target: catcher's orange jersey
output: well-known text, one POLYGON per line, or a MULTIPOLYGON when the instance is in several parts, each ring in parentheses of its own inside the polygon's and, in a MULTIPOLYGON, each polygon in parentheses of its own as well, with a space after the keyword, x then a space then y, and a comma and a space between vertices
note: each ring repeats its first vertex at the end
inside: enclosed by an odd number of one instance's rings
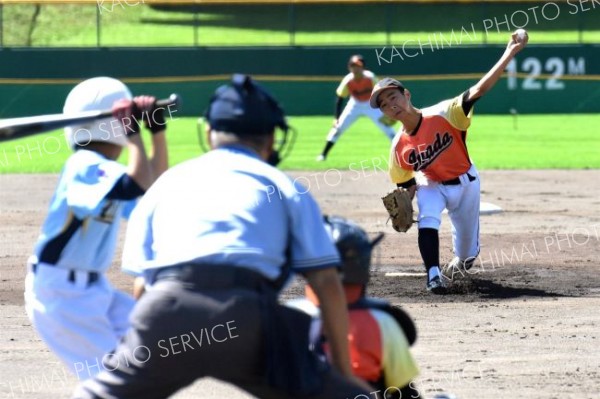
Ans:
POLYGON ((472 110, 465 116, 462 106, 462 94, 452 99, 441 102, 433 106, 422 109, 422 118, 421 123, 416 133, 412 135, 404 133, 397 135, 393 141, 390 156, 390 175, 393 183, 403 183, 409 180, 414 176, 414 172, 421 171, 428 179, 439 182, 453 179, 467 172, 471 165, 465 142, 467 130, 470 124, 472 110))
MULTIPOLYGON (((404 333, 393 316, 383 310, 373 309, 350 309, 348 314, 349 318, 349 328, 348 337, 351 365, 353 374, 367 381, 378 382, 383 375, 385 387, 403 387, 407 385, 419 375, 419 369, 409 350, 410 346, 404 333)), ((353 303, 359 300, 362 295, 363 287, 359 285, 347 285, 343 285, 347 303, 353 303)), ((306 295, 310 302, 318 306, 318 299, 310 287, 306 285, 306 295)), ((325 350, 329 353, 329 348, 326 343, 325 350)))
POLYGON ((346 97, 350 95, 357 100, 362 102, 367 101, 370 99, 371 92, 377 81, 376 77, 371 71, 365 70, 363 73, 363 77, 358 80, 354 80, 354 76, 351 72, 345 76, 335 92, 340 97, 346 97))

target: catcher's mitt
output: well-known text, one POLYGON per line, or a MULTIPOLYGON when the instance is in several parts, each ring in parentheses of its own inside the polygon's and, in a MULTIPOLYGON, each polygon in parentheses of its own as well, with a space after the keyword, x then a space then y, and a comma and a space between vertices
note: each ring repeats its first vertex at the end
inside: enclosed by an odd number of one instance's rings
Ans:
POLYGON ((386 126, 391 126, 395 125, 397 121, 385 115, 383 115, 379 118, 379 122, 386 126))
POLYGON ((383 203, 392 221, 392 225, 395 230, 399 232, 405 232, 409 230, 413 223, 413 209, 411 196, 408 190, 401 188, 397 188, 382 198, 383 203))

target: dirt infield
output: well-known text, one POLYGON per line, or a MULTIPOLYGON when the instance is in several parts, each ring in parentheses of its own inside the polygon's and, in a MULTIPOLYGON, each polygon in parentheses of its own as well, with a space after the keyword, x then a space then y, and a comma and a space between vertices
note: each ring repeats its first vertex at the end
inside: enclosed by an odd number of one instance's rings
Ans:
MULTIPOLYGON (((598 398, 600 391, 600 268, 600 171, 488 171, 482 173, 482 200, 497 204, 504 209, 503 213, 481 217, 481 255, 470 275, 457 276, 449 296, 431 296, 425 292, 415 228, 404 234, 395 233, 388 224, 379 197, 391 188, 384 173, 364 172, 291 173, 309 188, 326 212, 347 216, 361 223, 371 235, 384 230, 387 236, 375 253, 371 294, 385 297, 405 307, 416 320, 420 335, 413 351, 421 368, 419 387, 426 398, 442 391, 455 393, 458 398, 598 398), (387 273, 402 273, 408 275, 389 277, 387 273)), ((0 309, 2 313, 0 332, 0 398, 67 398, 75 385, 74 377, 67 375, 37 337, 25 315, 22 294, 26 259, 36 238, 56 181, 56 175, 2 175, 0 179, 0 232, 2 243, 0 254, 0 309)), ((248 397, 229 386, 211 380, 200 382, 178 394, 177 398, 235 398, 248 397)), ((449 220, 444 217, 441 233, 442 263, 452 259, 449 220)), ((113 266, 109 277, 120 288, 129 289, 130 279, 113 266)), ((302 283, 295 283, 283 294, 287 299, 301 293, 302 283)))

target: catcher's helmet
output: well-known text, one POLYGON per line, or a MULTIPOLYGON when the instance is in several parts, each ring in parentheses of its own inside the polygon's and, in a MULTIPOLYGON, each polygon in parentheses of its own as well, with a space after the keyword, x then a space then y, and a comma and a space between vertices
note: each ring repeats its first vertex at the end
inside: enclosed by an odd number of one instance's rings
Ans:
MULTIPOLYGON (((63 110, 66 114, 86 111, 111 109, 115 101, 122 99, 132 100, 132 94, 125 84, 116 79, 108 77, 96 77, 81 82, 71 90, 67 97, 63 110)), ((84 146, 93 141, 101 141, 111 143, 123 147, 127 145, 128 141, 122 125, 114 116, 94 121, 79 125, 74 125, 64 128, 66 139, 73 150, 78 146, 84 146)))
POLYGON ((345 284, 356 284, 365 285, 369 282, 372 248, 382 240, 384 234, 380 233, 375 239, 370 240, 367 234, 359 225, 354 222, 339 216, 325 216, 324 220, 326 228, 338 250, 342 261, 342 282, 345 284))

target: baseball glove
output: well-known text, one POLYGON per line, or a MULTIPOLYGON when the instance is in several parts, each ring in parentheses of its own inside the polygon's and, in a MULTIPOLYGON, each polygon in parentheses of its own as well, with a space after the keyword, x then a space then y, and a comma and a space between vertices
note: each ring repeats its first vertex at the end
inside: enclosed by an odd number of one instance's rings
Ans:
POLYGON ((397 121, 385 115, 383 115, 379 118, 379 122, 386 126, 391 126, 395 125, 397 121))
POLYGON ((408 190, 401 188, 397 188, 382 198, 383 203, 392 221, 392 225, 395 230, 399 232, 407 232, 413 224, 413 209, 411 196, 408 190))

